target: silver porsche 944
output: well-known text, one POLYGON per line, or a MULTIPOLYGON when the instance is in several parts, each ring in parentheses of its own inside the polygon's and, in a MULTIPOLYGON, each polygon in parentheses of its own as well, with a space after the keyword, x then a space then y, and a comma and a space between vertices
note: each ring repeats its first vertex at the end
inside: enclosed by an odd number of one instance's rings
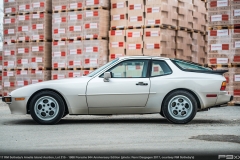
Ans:
POLYGON ((222 74, 228 71, 215 71, 209 68, 203 67, 197 64, 181 60, 158 57, 135 56, 133 57, 122 57, 114 60, 99 68, 86 76, 71 79, 53 80, 27 86, 12 91, 9 96, 3 97, 3 101, 8 104, 12 114, 30 114, 35 121, 40 124, 57 124, 61 119, 67 115, 109 115, 132 114, 143 114, 158 113, 164 117, 170 122, 178 124, 184 124, 190 122, 195 116, 198 111, 206 110, 212 107, 216 107, 232 100, 233 96, 229 95, 225 90, 226 86, 226 80, 222 74))

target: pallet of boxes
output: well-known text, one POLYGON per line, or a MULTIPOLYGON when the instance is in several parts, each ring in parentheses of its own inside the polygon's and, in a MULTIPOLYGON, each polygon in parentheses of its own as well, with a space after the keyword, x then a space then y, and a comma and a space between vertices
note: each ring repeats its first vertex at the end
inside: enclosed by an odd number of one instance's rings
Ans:
POLYGON ((79 77, 88 74, 95 69, 107 63, 108 61, 108 40, 109 18, 109 0, 67 0, 54 0, 52 4, 53 15, 52 24, 52 35, 53 39, 52 46, 52 79, 59 79, 75 77, 79 77))
POLYGON ((52 38, 51 29, 51 18, 52 20, 51 11, 51 0, 5 0, 4 3, 4 41, 2 58, 3 64, 2 69, 3 67, 2 82, 3 96, 7 96, 11 91, 20 87, 44 81, 50 80, 51 76, 51 70, 50 72, 51 64, 51 42, 52 38))
POLYGON ((110 53, 109 58, 110 61, 118 57, 125 56, 139 56, 143 55, 148 56, 159 56, 173 58, 178 58, 195 62, 200 63, 203 65, 207 62, 206 55, 207 51, 205 46, 207 40, 205 35, 206 31, 206 10, 205 3, 199 0, 192 1, 184 0, 111 0, 111 18, 109 36, 109 49, 110 53))
POLYGON ((234 0, 224 0, 218 1, 208 0, 208 12, 209 30, 208 39, 209 45, 208 62, 209 66, 214 68, 218 70, 226 69, 230 71, 224 74, 227 81, 227 90, 229 94, 234 95, 234 100, 228 104, 233 105, 240 104, 240 1, 234 0))

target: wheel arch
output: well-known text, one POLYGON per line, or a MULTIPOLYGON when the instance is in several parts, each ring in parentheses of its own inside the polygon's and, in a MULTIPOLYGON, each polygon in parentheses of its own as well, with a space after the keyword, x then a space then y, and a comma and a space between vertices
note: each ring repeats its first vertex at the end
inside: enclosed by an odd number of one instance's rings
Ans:
POLYGON ((30 114, 30 108, 29 110, 30 106, 30 102, 33 97, 40 92, 45 91, 50 91, 54 92, 59 95, 62 99, 65 105, 65 112, 67 112, 67 115, 69 113, 68 106, 65 99, 62 95, 62 93, 61 95, 58 91, 51 89, 43 89, 39 90, 32 94, 28 100, 27 104, 26 108, 27 106, 26 110, 27 108, 26 112, 27 110, 27 114, 30 114))
POLYGON ((175 89, 167 93, 163 100, 161 104, 161 106, 160 113, 162 111, 162 107, 167 96, 171 93, 176 91, 183 90, 188 92, 192 94, 196 100, 197 102, 198 107, 197 105, 197 107, 200 111, 201 107, 201 103, 199 98, 196 94, 196 92, 195 94, 192 90, 184 88, 177 88, 179 89, 175 89))

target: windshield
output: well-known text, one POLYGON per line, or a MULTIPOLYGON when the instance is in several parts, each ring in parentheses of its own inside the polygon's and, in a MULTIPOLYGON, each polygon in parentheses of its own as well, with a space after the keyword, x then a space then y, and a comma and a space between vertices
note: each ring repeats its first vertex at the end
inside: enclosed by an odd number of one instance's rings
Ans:
POLYGON ((207 68, 202 66, 199 64, 191 62, 181 60, 175 59, 171 59, 174 63, 175 64, 181 69, 186 70, 202 70, 207 71, 212 70, 211 68, 207 68))
POLYGON ((117 58, 112 61, 106 64, 99 68, 87 75, 87 77, 92 77, 98 73, 112 64, 119 60, 119 58, 117 58))

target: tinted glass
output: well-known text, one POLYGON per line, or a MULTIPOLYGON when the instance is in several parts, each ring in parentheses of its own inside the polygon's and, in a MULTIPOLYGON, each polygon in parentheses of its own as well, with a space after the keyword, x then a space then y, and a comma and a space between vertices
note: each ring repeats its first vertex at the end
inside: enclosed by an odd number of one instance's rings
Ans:
POLYGON ((187 70, 212 70, 209 68, 207 68, 196 64, 180 60, 174 60, 176 59, 172 60, 180 69, 187 70))
POLYGON ((148 60, 129 60, 122 62, 117 65, 113 68, 108 71, 108 72, 112 72, 112 78, 143 78, 147 77, 148 64, 148 60))
POLYGON ((153 61, 152 62, 152 66, 151 77, 159 76, 168 75, 172 73, 172 71, 165 61, 155 60, 153 61))

